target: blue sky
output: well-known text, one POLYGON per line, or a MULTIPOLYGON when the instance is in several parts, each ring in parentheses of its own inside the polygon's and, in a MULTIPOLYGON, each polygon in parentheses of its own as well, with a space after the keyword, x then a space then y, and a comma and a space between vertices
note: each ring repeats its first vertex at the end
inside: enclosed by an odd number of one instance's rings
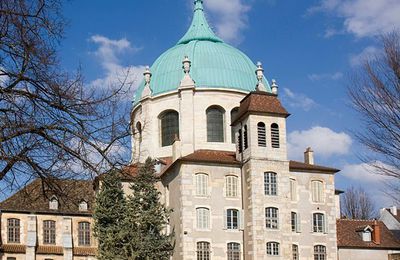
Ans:
MULTIPOLYGON (((377 35, 400 27, 400 0, 311 0, 307 1, 279 0, 204 0, 209 22, 220 37, 245 52, 254 62, 262 61, 268 80, 277 79, 280 97, 292 115, 288 120, 288 141, 290 145, 290 159, 302 160, 302 153, 308 145, 315 150, 316 163, 343 169, 342 173, 336 176, 337 188, 344 189, 352 184, 364 186, 373 196, 379 207, 389 206, 392 202, 379 191, 384 188, 381 176, 371 175, 358 158, 359 154, 364 152, 354 139, 353 132, 361 129, 361 124, 356 114, 352 111, 346 93, 346 87, 349 83, 349 75, 358 68, 365 57, 379 53, 377 35)), ((60 47, 63 66, 72 71, 81 66, 87 83, 101 85, 115 80, 115 74, 129 68, 132 73, 132 78, 138 85, 145 65, 151 65, 158 56, 177 42, 189 26, 192 14, 192 0, 160 0, 146 1, 128 0, 110 1, 102 0, 92 1, 65 1, 64 13, 69 22, 65 36, 60 47)))

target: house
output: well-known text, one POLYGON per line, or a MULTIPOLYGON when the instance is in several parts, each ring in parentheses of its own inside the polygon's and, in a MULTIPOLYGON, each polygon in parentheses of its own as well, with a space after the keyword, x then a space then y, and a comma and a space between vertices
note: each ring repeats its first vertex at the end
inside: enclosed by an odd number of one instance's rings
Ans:
POLYGON ((367 259, 380 260, 396 260, 400 259, 400 241, 391 233, 386 225, 382 221, 372 220, 363 220, 337 219, 337 236, 338 256, 338 260, 363 260, 367 259))
POLYGON ((398 210, 396 206, 393 206, 389 208, 382 208, 380 211, 380 216, 379 220, 381 220, 396 237, 400 240, 400 210, 398 210))

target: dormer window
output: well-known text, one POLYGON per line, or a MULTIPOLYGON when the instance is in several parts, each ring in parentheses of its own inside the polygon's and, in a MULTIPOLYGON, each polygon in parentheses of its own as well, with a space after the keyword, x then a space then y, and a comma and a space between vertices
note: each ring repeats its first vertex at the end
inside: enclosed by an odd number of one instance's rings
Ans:
POLYGON ((362 227, 356 230, 361 237, 364 242, 371 242, 372 240, 372 231, 373 231, 372 227, 368 226, 364 227, 362 227))
POLYGON ((83 200, 83 201, 80 202, 79 207, 79 211, 87 211, 88 209, 88 204, 87 202, 83 200))
POLYGON ((58 202, 58 198, 56 196, 52 196, 50 199, 49 204, 49 209, 52 210, 58 210, 59 203, 58 202))

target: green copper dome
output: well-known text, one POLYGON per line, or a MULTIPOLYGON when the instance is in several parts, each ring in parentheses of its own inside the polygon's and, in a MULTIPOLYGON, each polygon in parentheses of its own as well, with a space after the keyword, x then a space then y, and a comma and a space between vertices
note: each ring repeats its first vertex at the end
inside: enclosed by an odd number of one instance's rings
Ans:
MULTIPOLYGON (((193 20, 189 29, 176 45, 161 55, 150 68, 152 75, 150 86, 152 91, 153 96, 178 89, 184 74, 182 67, 182 61, 187 55, 192 63, 190 74, 192 78, 195 82, 196 88, 217 88, 234 89, 249 92, 255 90, 257 79, 255 74, 256 66, 246 55, 239 50, 223 42, 223 40, 216 36, 210 27, 204 15, 202 0, 196 0, 193 20)), ((144 87, 144 81, 137 90, 135 101, 139 101, 144 87)), ((268 83, 264 78, 264 84, 270 93, 270 87, 268 83)))

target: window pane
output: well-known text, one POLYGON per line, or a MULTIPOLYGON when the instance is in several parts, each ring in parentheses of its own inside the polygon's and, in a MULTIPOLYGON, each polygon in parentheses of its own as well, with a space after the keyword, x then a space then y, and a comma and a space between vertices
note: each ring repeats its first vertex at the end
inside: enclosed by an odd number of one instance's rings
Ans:
POLYGON ((196 195, 199 196, 207 196, 208 194, 208 175, 206 174, 196 174, 196 195))
POLYGON ((197 210, 196 208, 197 218, 197 228, 200 229, 209 229, 209 209, 205 208, 198 208, 197 210))
POLYGON ((224 126, 223 122, 224 120, 223 115, 223 111, 218 108, 213 107, 208 109, 206 113, 207 117, 207 141, 210 142, 224 142, 224 126))
POLYGON ((322 245, 316 245, 318 246, 314 246, 314 260, 326 260, 326 247, 322 245))
POLYGON ((198 242, 197 245, 197 260, 210 260, 210 243, 206 242, 198 242))
POLYGON ((167 146, 172 145, 176 137, 180 138, 179 137, 179 114, 175 111, 169 111, 171 112, 164 113, 161 117, 161 128, 162 146, 167 146))
POLYGON ((264 187, 265 195, 277 195, 277 174, 272 172, 268 172, 264 174, 264 187))
POLYGON ((239 211, 235 209, 228 209, 227 212, 227 229, 238 229, 239 213, 239 211))
POLYGON ((261 122, 257 124, 258 140, 258 146, 262 147, 266 147, 266 131, 265 124, 261 122))
POLYGON ((276 208, 270 207, 265 209, 266 224, 266 228, 274 229, 278 229, 278 209, 276 208))
POLYGON ((7 220, 8 230, 8 242, 13 243, 20 243, 20 220, 18 219, 9 219, 7 220))
POLYGON ((229 197, 237 197, 238 195, 238 178, 235 176, 227 176, 226 179, 226 196, 229 197))
POLYGON ((325 226, 324 214, 320 213, 314 213, 313 216, 313 231, 316 232, 320 233, 324 232, 325 226))
POLYGON ((278 256, 279 254, 279 243, 275 242, 268 242, 267 245, 267 255, 269 255, 278 256))
POLYGON ((227 246, 227 256, 228 260, 240 260, 240 244, 238 243, 228 243, 227 246))
POLYGON ((273 148, 278 148, 280 147, 279 136, 279 126, 275 123, 271 125, 271 144, 273 148))
POLYGON ((45 221, 43 221, 43 243, 46 244, 56 244, 56 223, 55 221, 47 220, 45 221))
POLYGON ((78 239, 79 245, 90 245, 90 223, 86 222, 79 222, 78 225, 78 239))

